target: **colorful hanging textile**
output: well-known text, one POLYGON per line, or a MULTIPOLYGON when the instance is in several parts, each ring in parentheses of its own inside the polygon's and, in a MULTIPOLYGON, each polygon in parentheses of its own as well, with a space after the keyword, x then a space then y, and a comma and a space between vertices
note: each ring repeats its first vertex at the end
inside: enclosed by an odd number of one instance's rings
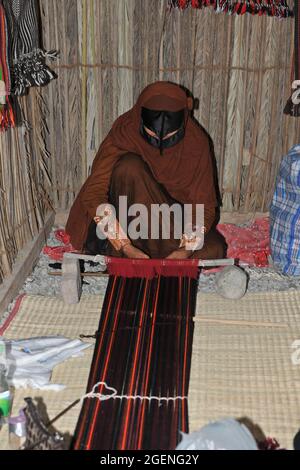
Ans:
POLYGON ((11 83, 8 52, 8 33, 5 12, 0 1, 0 131, 6 130, 11 127, 15 126, 15 118, 10 99, 11 83))
POLYGON ((296 117, 300 116, 300 8, 297 0, 295 0, 294 5, 295 32, 294 35, 294 81, 292 87, 293 92, 286 105, 283 113, 296 117))
POLYGON ((9 53, 11 57, 12 65, 12 94, 19 96, 24 95, 29 87, 47 85, 52 79, 56 78, 56 74, 44 63, 46 58, 54 59, 58 56, 56 51, 46 52, 40 48, 39 23, 39 12, 37 0, 2 0, 4 8, 6 13, 10 38, 10 48, 9 53))
POLYGON ((181 432, 188 432, 188 405, 187 400, 190 372, 195 308, 197 293, 197 280, 186 277, 182 278, 157 276, 151 280, 116 276, 110 276, 102 310, 95 348, 87 388, 88 397, 84 399, 72 446, 77 450, 173 450, 181 439, 181 432))
POLYGON ((246 13, 261 15, 275 16, 281 18, 292 16, 293 13, 286 2, 288 1, 280 0, 207 0, 169 0, 169 5, 172 7, 176 7, 182 9, 189 7, 200 9, 206 7, 213 7, 217 13, 224 12, 224 13, 242 15, 246 13))

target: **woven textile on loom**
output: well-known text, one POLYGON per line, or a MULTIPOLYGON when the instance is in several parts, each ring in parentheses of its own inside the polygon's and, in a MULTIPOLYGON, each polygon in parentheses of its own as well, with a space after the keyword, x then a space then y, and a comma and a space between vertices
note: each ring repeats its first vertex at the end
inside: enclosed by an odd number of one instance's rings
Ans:
POLYGON ((96 393, 97 397, 88 396, 84 399, 74 438, 74 448, 88 450, 133 450, 146 449, 163 450, 174 449, 181 438, 180 431, 188 432, 188 414, 187 401, 194 325, 193 318, 196 306, 197 280, 190 277, 165 277, 160 275, 150 278, 128 278, 111 274, 103 306, 87 388, 87 394, 96 393), (102 395, 112 396, 108 399, 104 400, 102 395))
POLYGON ((10 66, 9 62, 8 49, 8 34, 7 23, 4 9, 0 1, 0 130, 2 131, 7 129, 10 127, 14 127, 15 123, 15 119, 10 99, 11 85, 10 66))
POLYGON ((180 9, 184 9, 190 7, 198 9, 206 7, 213 7, 217 13, 222 12, 232 14, 242 15, 246 13, 249 13, 253 15, 262 15, 275 16, 281 18, 292 16, 293 13, 290 9, 286 1, 282 0, 209 0, 169 0, 169 5, 172 7, 176 7, 180 9))
POLYGON ((24 95, 29 87, 47 85, 52 79, 56 78, 56 74, 44 63, 46 58, 54 59, 58 56, 56 51, 45 52, 40 48, 39 25, 39 10, 37 0, 2 0, 8 23, 9 39, 10 37, 8 53, 11 57, 12 69, 12 94, 17 96, 24 95))

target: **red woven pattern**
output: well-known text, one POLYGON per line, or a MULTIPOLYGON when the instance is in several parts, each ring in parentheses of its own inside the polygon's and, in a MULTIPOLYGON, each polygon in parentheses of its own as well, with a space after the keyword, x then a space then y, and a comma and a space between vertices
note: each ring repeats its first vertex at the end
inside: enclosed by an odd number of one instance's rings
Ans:
POLYGON ((142 278, 151 279, 158 275, 164 276, 187 277, 197 279, 198 275, 198 259, 184 260, 172 260, 162 259, 164 260, 156 259, 145 260, 143 259, 139 260, 120 258, 110 258, 106 258, 108 272, 111 275, 115 275, 130 278, 142 278))

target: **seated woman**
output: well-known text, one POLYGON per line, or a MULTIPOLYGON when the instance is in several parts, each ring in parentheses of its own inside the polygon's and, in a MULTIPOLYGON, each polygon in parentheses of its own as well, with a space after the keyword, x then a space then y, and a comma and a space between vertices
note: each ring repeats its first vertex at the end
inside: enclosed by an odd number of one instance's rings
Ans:
MULTIPOLYGON (((213 166, 208 137, 200 127, 195 123, 190 115, 193 103, 180 86, 167 82, 157 82, 145 88, 134 107, 117 119, 100 147, 93 163, 91 173, 79 193, 71 209, 66 228, 75 249, 92 254, 98 253, 131 258, 162 258, 185 259, 190 258, 209 259, 225 257, 225 241, 215 228, 217 200, 214 183, 213 166), (174 225, 174 217, 170 223, 170 237, 151 237, 152 230, 148 237, 141 236, 131 239, 129 234, 123 228, 119 219, 119 196, 126 196, 128 208, 135 204, 141 204, 148 209, 149 219, 153 205, 183 206, 189 204, 192 209, 192 231, 189 231, 182 221, 182 237, 175 236, 174 225), (99 216, 98 207, 107 203, 105 214, 111 213, 109 208, 114 207, 116 211, 113 227, 105 240, 101 240, 96 233, 97 224, 101 225, 104 215, 99 216), (200 204, 204 205, 204 223, 200 230, 196 223, 196 207, 200 204), (204 235, 201 240, 200 232, 204 235)), ((144 220, 145 224, 151 228, 151 220, 144 220)), ((132 221, 132 213, 126 222, 132 221)), ((159 223, 164 224, 160 216, 159 223)))

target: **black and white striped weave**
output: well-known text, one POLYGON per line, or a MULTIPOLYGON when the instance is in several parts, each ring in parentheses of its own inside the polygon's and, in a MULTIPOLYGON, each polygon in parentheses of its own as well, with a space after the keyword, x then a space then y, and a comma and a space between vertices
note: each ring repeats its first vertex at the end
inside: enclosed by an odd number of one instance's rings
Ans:
POLYGON ((56 78, 56 74, 45 64, 45 58, 53 59, 57 57, 57 51, 44 52, 40 47, 39 24, 39 9, 37 0, 3 0, 3 4, 6 14, 8 23, 10 39, 10 51, 12 67, 12 94, 19 96, 24 95, 29 87, 47 85, 52 79, 56 78))

